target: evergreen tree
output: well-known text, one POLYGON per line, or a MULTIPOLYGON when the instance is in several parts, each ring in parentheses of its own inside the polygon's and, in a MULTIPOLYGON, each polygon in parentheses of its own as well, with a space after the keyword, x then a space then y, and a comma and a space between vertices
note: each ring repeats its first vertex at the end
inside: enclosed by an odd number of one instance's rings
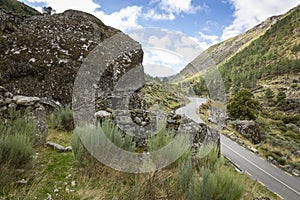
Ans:
POLYGON ((284 91, 279 91, 276 98, 278 100, 276 101, 278 106, 282 106, 285 102, 286 98, 286 95, 284 91))
POLYGON ((247 120, 255 120, 257 117, 261 108, 259 101, 255 99, 254 95, 252 93, 249 89, 242 88, 230 101, 227 107, 227 111, 228 111, 230 117, 232 117, 236 119, 247 120))
POLYGON ((267 101, 268 102, 272 102, 274 97, 274 92, 269 88, 268 87, 265 91, 265 98, 267 101))

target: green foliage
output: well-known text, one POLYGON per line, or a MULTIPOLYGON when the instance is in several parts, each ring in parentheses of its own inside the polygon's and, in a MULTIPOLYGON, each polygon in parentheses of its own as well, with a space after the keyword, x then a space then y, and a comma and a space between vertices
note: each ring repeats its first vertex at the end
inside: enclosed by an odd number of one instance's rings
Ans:
POLYGON ((127 134, 124 137, 123 135, 116 125, 111 121, 109 120, 104 120, 106 121, 102 122, 101 127, 104 133, 109 140, 117 146, 125 150, 130 151, 135 151, 135 145, 131 136, 127 134))
POLYGON ((51 15, 53 12, 57 12, 51 7, 43 7, 42 10, 43 14, 47 15, 51 15))
POLYGON ((14 168, 22 167, 29 163, 31 161, 32 153, 33 155, 32 143, 30 142, 30 138, 26 135, 18 133, 16 133, 12 135, 1 135, 0 138, 0 161, 1 165, 5 163, 7 165, 14 168))
POLYGON ((152 135, 147 141, 147 146, 150 152, 158 150, 163 147, 167 145, 172 139, 174 135, 167 131, 166 127, 166 123, 162 122, 159 122, 157 127, 159 131, 155 134, 152 135))
POLYGON ((298 6, 292 13, 281 19, 276 23, 260 37, 251 43, 246 47, 220 66, 219 68, 221 73, 227 90, 235 88, 239 88, 243 87, 248 88, 255 88, 258 80, 267 79, 285 74, 295 74, 300 72, 300 59, 296 55, 299 50, 299 37, 294 33, 300 25, 300 7, 298 6), (291 53, 295 55, 291 59, 291 53))
POLYGON ((199 153, 200 158, 196 164, 198 170, 193 170, 193 165, 191 161, 191 156, 181 162, 178 167, 178 175, 177 180, 180 191, 182 191, 185 196, 185 199, 198 200, 198 199, 205 200, 217 199, 232 200, 240 199, 243 195, 244 191, 244 186, 238 178, 234 173, 234 172, 224 167, 224 162, 223 158, 218 158, 218 151, 216 147, 210 147, 212 146, 200 149, 199 153), (207 155, 203 157, 203 155, 207 155))
POLYGON ((14 0, 0 0, 0 7, 1 7, 6 10, 9 11, 20 14, 21 15, 28 15, 26 16, 38 15, 39 13, 39 12, 32 8, 28 6, 21 2, 14 0))
POLYGON ((244 190, 243 186, 240 181, 236 178, 233 172, 226 168, 218 168, 209 178, 208 183, 209 187, 213 192, 212 198, 208 198, 211 199, 221 199, 228 200, 241 199, 244 190))
POLYGON ((265 91, 265 97, 268 102, 271 102, 273 100, 274 96, 274 92, 269 88, 268 87, 265 91))
POLYGON ((74 128, 73 112, 72 111, 70 107, 71 106, 64 106, 59 109, 54 111, 50 116, 50 122, 53 127, 58 130, 72 131, 74 128))
POLYGON ((257 118, 258 114, 261 109, 261 106, 259 102, 255 98, 251 91, 247 89, 243 88, 231 99, 227 107, 228 112, 230 116, 236 119, 247 120, 254 120, 257 118))
POLYGON ((198 77, 198 78, 192 81, 192 87, 194 94, 199 95, 197 96, 206 95, 207 97, 208 93, 208 89, 205 81, 203 77, 201 76, 198 77))
POLYGON ((36 129, 36 125, 28 116, 28 112, 22 113, 13 109, 9 109, 9 118, 0 122, 0 181, 0 187, 3 187, 7 184, 16 179, 16 175, 14 170, 17 169, 28 167, 32 160, 33 152, 33 147, 35 139, 36 129))
POLYGON ((284 91, 279 91, 276 97, 277 101, 276 99, 276 102, 278 106, 282 106, 285 102, 286 98, 286 95, 284 91))
POLYGON ((148 108, 150 108, 155 105, 159 107, 159 109, 166 110, 164 111, 169 111, 178 109, 181 105, 188 102, 188 99, 187 99, 185 94, 179 86, 170 84, 150 83, 149 83, 145 85, 145 86, 141 91, 144 97, 147 107, 148 108))
POLYGON ((73 133, 72 142, 72 147, 75 159, 81 164, 85 164, 88 165, 92 163, 101 166, 93 157, 90 152, 87 151, 87 147, 89 147, 89 149, 96 150, 106 149, 108 152, 111 145, 110 144, 111 142, 115 145, 127 151, 135 152, 135 144, 132 139, 129 135, 123 136, 122 135, 118 128, 114 123, 109 120, 105 120, 98 128, 92 125, 84 125, 75 129, 73 133), (103 139, 107 138, 109 141, 103 139), (88 146, 84 146, 83 144, 88 145, 88 146))

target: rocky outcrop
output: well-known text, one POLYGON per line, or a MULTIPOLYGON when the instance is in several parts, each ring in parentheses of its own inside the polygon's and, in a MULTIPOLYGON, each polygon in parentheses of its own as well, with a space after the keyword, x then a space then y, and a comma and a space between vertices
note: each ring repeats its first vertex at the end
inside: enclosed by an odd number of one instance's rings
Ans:
MULTIPOLYGON (((57 101, 64 103, 70 103, 72 99, 72 94, 73 84, 78 71, 83 61, 96 46, 116 34, 121 32, 104 24, 97 18, 89 14, 80 11, 68 10, 61 14, 56 14, 49 16, 35 16, 27 18, 16 18, 12 22, 16 28, 0 36, 1 43, 0 48, 0 83, 14 93, 28 96, 49 97, 57 101)), ((133 63, 142 63, 143 53, 141 46, 135 53, 120 55, 111 62, 99 83, 99 87, 104 88, 108 91, 112 90, 114 85, 121 76, 133 67, 133 63)), ((99 109, 108 106, 103 102, 108 95, 99 97, 99 109)), ((12 16, 6 13, 6 19, 12 16)))
POLYGON ((14 95, 6 89, 4 87, 0 86, 0 119, 5 119, 9 117, 9 108, 13 108, 22 112, 25 113, 25 111, 28 112, 29 117, 35 122, 37 126, 36 141, 36 145, 41 145, 45 144, 48 131, 48 127, 46 121, 46 119, 45 108, 41 105, 40 100, 38 97, 30 97, 26 96, 14 95))
POLYGON ((241 120, 237 120, 235 121, 228 122, 234 127, 235 131, 236 130, 245 137, 250 140, 253 144, 257 144, 261 142, 261 135, 258 124, 257 123, 253 121, 241 120))

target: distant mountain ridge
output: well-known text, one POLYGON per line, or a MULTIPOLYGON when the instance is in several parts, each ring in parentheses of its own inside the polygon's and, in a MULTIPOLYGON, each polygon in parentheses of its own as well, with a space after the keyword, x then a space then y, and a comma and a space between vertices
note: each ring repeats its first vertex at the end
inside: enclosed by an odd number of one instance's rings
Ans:
POLYGON ((261 36, 265 34, 267 30, 269 30, 272 26, 285 17, 296 10, 296 7, 287 13, 282 15, 277 16, 273 16, 269 18, 260 24, 254 27, 246 32, 210 47, 201 54, 190 63, 178 74, 173 77, 174 82, 182 81, 185 79, 194 75, 200 71, 204 71, 214 66, 217 66, 227 61, 235 55, 240 52, 257 39, 261 36), (210 62, 211 59, 215 62, 210 62))

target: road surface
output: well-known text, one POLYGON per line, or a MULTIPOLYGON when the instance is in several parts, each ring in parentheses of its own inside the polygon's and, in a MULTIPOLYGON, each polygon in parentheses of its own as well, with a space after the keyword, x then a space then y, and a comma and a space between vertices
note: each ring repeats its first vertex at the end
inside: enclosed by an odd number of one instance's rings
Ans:
MULTIPOLYGON (((264 160, 257 155, 253 153, 229 139, 223 135, 221 135, 221 150, 222 154, 232 162, 238 169, 247 174, 264 185, 279 196, 287 200, 300 200, 300 180, 286 173, 282 170, 274 166, 268 162, 264 160)), ((198 108, 200 104, 206 101, 206 99, 200 98, 189 98, 191 102, 184 107, 177 110, 176 113, 185 115, 191 119, 198 123, 203 122, 198 115, 198 108)))

